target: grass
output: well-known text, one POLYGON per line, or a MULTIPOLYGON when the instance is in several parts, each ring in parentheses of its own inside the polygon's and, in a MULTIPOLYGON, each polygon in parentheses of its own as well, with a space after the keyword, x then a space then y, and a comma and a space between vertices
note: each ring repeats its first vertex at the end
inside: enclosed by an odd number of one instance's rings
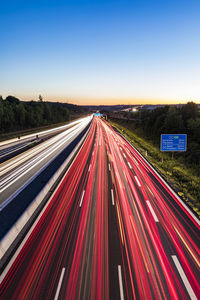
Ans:
POLYGON ((194 170, 187 167, 175 159, 176 158, 172 159, 169 153, 162 153, 159 148, 154 146, 150 141, 148 141, 137 134, 131 129, 127 123, 122 125, 118 122, 109 120, 112 126, 114 127, 128 139, 140 152, 144 156, 165 179, 172 187, 177 193, 192 209, 198 216, 200 219, 200 178, 194 174, 194 170))

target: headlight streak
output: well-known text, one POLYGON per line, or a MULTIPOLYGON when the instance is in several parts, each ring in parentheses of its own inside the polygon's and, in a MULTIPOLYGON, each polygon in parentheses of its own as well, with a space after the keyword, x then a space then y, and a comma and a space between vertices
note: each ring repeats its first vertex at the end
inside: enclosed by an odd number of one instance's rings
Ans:
POLYGON ((113 288, 117 289, 118 299, 188 299, 194 297, 198 298, 200 294, 199 274, 200 270, 198 224, 177 200, 174 196, 133 148, 104 121, 98 118, 94 118, 93 125, 84 145, 69 171, 64 178, 55 194, 16 260, 5 277, 1 285, 1 294, 4 299, 48 299, 55 296, 58 289, 60 299, 109 299, 113 288), (113 220, 117 228, 119 247, 111 255, 116 255, 115 265, 110 266, 109 249, 112 245, 112 238, 113 220), (109 285, 111 276, 115 282, 114 286, 109 285), (109 210, 115 219, 108 219, 109 210), (110 275, 110 267, 115 271, 110 275), (62 285, 60 278, 63 272, 62 285))
MULTIPOLYGON (((53 154, 57 155, 59 150, 60 152, 67 142, 74 137, 87 125, 91 118, 87 117, 80 122, 76 125, 65 132, 60 134, 54 138, 43 145, 41 145, 36 149, 34 149, 28 153, 25 153, 19 157, 7 163, 7 168, 3 167, 5 172, 9 173, 5 176, 1 177, 0 184, 0 194, 7 189, 22 177, 23 177, 38 165, 40 165, 44 160, 47 164, 47 159, 53 154), (16 164, 22 164, 18 168, 14 168, 16 164), (12 167, 15 169, 11 172, 8 172, 12 167), (29 160, 26 159, 29 158, 29 160)), ((1 209, 7 205, 13 197, 11 196, 7 200, 0 205, 1 209)), ((40 167, 40 171, 42 170, 40 167)), ((24 185, 25 185, 25 180, 24 185)))

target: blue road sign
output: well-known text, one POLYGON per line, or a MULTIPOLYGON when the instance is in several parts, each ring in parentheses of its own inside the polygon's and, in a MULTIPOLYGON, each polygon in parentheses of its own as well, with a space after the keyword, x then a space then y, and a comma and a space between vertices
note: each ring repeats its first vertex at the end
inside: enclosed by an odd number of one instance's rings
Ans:
POLYGON ((94 113, 94 117, 95 116, 103 117, 103 115, 99 113, 94 113))
POLYGON ((161 151, 186 151, 187 145, 187 134, 161 134, 161 151))

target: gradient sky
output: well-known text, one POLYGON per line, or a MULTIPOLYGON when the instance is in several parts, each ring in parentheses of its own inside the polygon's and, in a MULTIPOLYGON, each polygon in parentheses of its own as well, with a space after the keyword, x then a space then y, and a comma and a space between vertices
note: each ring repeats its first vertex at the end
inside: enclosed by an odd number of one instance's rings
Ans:
POLYGON ((139 0, 135 1, 75 0, 68 1, 54 0, 6 0, 0 2, 0 64, 1 68, 0 79, 0 93, 5 97, 10 94, 25 100, 38 99, 38 95, 42 94, 44 100, 63 101, 80 104, 109 104, 124 103, 128 104, 149 103, 182 103, 191 100, 199 103, 200 97, 200 1, 152 0, 139 0))

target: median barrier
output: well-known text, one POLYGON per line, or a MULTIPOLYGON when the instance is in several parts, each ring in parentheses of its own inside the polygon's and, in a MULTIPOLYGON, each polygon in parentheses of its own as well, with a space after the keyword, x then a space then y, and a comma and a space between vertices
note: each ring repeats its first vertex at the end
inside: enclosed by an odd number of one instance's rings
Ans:
POLYGON ((0 243, 0 273, 2 273, 5 267, 20 244, 24 237, 31 227, 42 209, 58 185, 61 179, 65 174, 69 168, 70 165, 75 158, 78 154, 86 138, 91 126, 92 122, 91 121, 87 127, 86 131, 81 139, 75 147, 68 157, 56 172, 46 184, 41 191, 31 203, 20 217, 8 232, 2 239, 0 243))

